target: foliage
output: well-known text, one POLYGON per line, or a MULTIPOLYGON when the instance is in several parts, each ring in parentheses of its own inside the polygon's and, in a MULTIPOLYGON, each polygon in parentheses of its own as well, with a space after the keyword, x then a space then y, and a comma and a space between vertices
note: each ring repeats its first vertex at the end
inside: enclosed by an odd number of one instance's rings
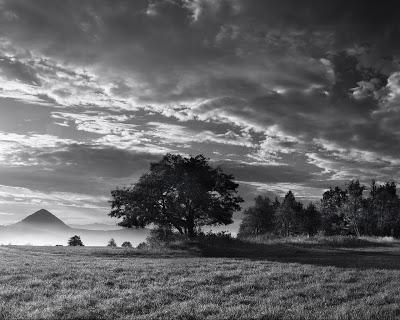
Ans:
POLYGON ((392 180, 382 185, 377 185, 373 180, 371 184, 369 195, 365 198, 365 193, 366 187, 362 185, 357 181, 352 180, 346 185, 346 189, 342 190, 337 187, 324 193, 321 203, 321 210, 323 225, 323 230, 328 234, 350 234, 358 236, 365 235, 388 236, 400 237, 400 201, 396 191, 396 185, 392 180))
POLYGON ((347 198, 342 207, 341 206, 342 215, 347 227, 350 231, 352 233, 358 236, 362 235, 361 234, 360 230, 364 212, 364 204, 363 193, 365 189, 365 186, 361 185, 358 180, 356 181, 352 180, 346 187, 347 194, 347 198))
POLYGON ((141 242, 141 244, 140 242, 136 248, 140 250, 142 250, 148 248, 149 245, 145 242, 141 242))
POLYGON ((396 184, 393 182, 387 182, 383 185, 376 186, 376 184, 374 180, 371 185, 370 195, 367 201, 368 224, 366 226, 366 234, 374 234, 384 236, 400 236, 400 218, 399 214, 400 210, 400 202, 396 192, 396 184))
POLYGON ((141 176, 138 182, 132 186, 112 191, 111 211, 109 215, 118 218, 122 218, 121 226, 130 227, 143 227, 153 224, 159 227, 166 227, 175 229, 179 233, 194 238, 199 227, 206 225, 224 225, 232 223, 232 213, 241 209, 239 203, 243 201, 237 194, 238 184, 233 181, 234 176, 224 173, 220 167, 212 168, 203 154, 193 157, 184 157, 180 155, 167 154, 159 162, 151 164, 149 172, 141 176))
POLYGON ((276 226, 276 231, 281 235, 287 236, 295 234, 301 233, 302 229, 302 215, 303 207, 301 203, 296 201, 295 197, 290 190, 285 196, 283 201, 278 208, 276 212, 275 222, 276 226))
POLYGON ((311 202, 305 209, 300 202, 296 201, 294 194, 289 190, 281 204, 276 197, 273 203, 268 197, 258 196, 255 200, 255 204, 247 209, 244 213, 243 219, 239 229, 238 237, 243 238, 254 237, 260 235, 289 236, 301 234, 307 234, 311 236, 316 234, 320 227, 321 221, 320 213, 315 205, 311 202))
POLYGON ((123 242, 121 245, 121 247, 126 248, 132 248, 132 246, 131 242, 127 241, 123 242))
POLYGON ((163 226, 165 227, 158 227, 150 230, 149 236, 146 239, 147 244, 154 247, 155 246, 162 246, 167 245, 171 242, 177 239, 178 235, 171 230, 173 229, 167 226, 163 226))
POLYGON ((108 243, 107 246, 110 247, 117 247, 117 245, 114 239, 112 238, 111 238, 108 243))
POLYGON ((255 235, 264 234, 268 232, 272 232, 274 228, 274 220, 275 210, 277 206, 275 201, 275 205, 271 203, 270 198, 266 197, 259 196, 255 198, 255 204, 251 207, 244 211, 244 215, 239 231, 238 236, 241 237, 253 236, 255 235))
POLYGON ((310 203, 304 209, 303 204, 297 201, 293 193, 289 191, 281 203, 276 200, 271 204, 270 198, 258 196, 255 200, 255 204, 246 210, 238 234, 240 238, 253 238, 259 235, 272 236, 282 236, 287 237, 305 234, 313 236, 320 232, 326 235, 353 235, 359 237, 364 235, 369 236, 389 236, 400 237, 400 201, 396 191, 396 184, 390 181, 378 186, 373 180, 368 196, 366 196, 366 187, 357 180, 353 180, 346 184, 344 189, 338 187, 331 188, 324 193, 318 207, 315 203, 310 203))
POLYGON ((317 234, 319 229, 320 229, 321 223, 321 216, 319 211, 314 203, 310 203, 303 211, 303 222, 302 220, 303 229, 309 236, 313 236, 317 234))
POLYGON ((71 246, 84 246, 83 242, 81 240, 80 236, 76 235, 75 235, 68 240, 68 245, 71 246))
POLYGON ((345 228, 345 223, 343 217, 343 212, 341 209, 347 200, 347 191, 343 190, 338 187, 334 187, 336 188, 331 188, 323 194, 320 206, 321 216, 321 225, 322 229, 326 234, 330 235, 337 234, 341 234, 345 228))

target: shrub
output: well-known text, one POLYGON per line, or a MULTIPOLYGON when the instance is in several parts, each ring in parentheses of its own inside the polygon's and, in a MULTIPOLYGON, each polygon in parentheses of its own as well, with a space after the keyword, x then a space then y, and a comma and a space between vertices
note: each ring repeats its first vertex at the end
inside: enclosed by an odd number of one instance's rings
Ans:
POLYGON ((180 238, 178 234, 174 233, 171 228, 167 227, 159 227, 151 230, 149 235, 146 239, 147 244, 153 247, 169 245, 168 244, 180 238))
POLYGON ((68 245, 71 246, 84 246, 83 242, 81 240, 80 236, 76 235, 75 235, 68 240, 68 245))
POLYGON ((197 237, 201 240, 220 240, 231 241, 233 238, 230 232, 222 231, 221 232, 215 233, 209 232, 205 234, 203 233, 199 234, 199 237, 197 237))
POLYGON ((128 248, 132 248, 132 246, 131 242, 127 241, 126 241, 122 243, 121 247, 128 248))
POLYGON ((107 246, 110 247, 117 247, 117 245, 114 239, 112 238, 111 238, 108 243, 107 246))
POLYGON ((137 247, 137 249, 142 250, 142 249, 146 249, 148 248, 148 244, 145 242, 141 242, 137 247))

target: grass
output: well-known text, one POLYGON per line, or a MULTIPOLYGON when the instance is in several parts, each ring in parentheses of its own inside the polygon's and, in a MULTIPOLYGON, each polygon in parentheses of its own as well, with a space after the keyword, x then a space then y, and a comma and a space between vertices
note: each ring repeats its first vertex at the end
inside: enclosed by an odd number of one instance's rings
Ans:
POLYGON ((395 243, 400 244, 400 241, 395 239, 392 237, 381 237, 363 236, 359 237, 351 236, 343 236, 339 235, 335 236, 315 236, 313 237, 303 236, 281 237, 283 238, 276 237, 272 237, 268 235, 264 235, 248 238, 247 240, 254 243, 271 244, 289 244, 310 247, 345 247, 354 248, 378 246, 390 246, 395 243))
POLYGON ((396 241, 380 242, 375 239, 368 239, 357 245, 337 240, 335 246, 328 240, 308 239, 310 240, 264 242, 216 241, 211 243, 204 242, 197 245, 198 251, 167 250, 163 249, 146 250, 102 248, 36 247, 0 246, 0 319, 396 319, 400 318, 400 244, 396 241))

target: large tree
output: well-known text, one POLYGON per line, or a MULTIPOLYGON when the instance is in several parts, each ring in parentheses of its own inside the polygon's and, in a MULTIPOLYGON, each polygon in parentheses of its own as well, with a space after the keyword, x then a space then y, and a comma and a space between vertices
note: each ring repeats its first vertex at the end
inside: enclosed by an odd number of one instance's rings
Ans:
POLYGON ((150 164, 150 171, 141 176, 137 183, 129 187, 120 188, 112 191, 111 209, 110 216, 123 219, 118 225, 126 227, 144 227, 151 224, 161 227, 173 227, 180 233, 191 237, 195 236, 199 227, 206 225, 224 225, 232 223, 232 213, 241 209, 239 203, 243 201, 241 197, 237 195, 238 184, 233 181, 234 176, 224 173, 220 167, 214 168, 210 166, 208 159, 201 155, 193 157, 184 157, 180 155, 167 154, 158 162, 150 164))

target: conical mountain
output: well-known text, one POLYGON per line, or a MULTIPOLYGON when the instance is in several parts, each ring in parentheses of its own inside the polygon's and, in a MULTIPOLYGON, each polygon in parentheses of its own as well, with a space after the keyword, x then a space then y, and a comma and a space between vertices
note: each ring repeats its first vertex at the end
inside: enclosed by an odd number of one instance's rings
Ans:
POLYGON ((16 224, 17 225, 21 226, 21 225, 25 226, 40 227, 63 229, 67 229, 71 228, 67 225, 65 223, 50 212, 44 209, 42 209, 28 216, 16 224))

